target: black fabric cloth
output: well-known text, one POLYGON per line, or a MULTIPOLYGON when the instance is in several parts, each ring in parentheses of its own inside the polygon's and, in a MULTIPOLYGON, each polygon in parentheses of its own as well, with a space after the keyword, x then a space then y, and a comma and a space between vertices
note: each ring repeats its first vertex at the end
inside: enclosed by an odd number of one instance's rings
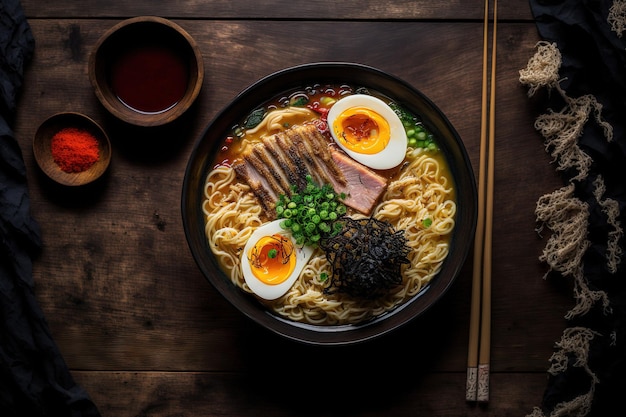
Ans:
MULTIPOLYGON (((626 407, 623 396, 626 391, 626 276, 624 254, 617 272, 608 272, 605 259, 607 236, 612 229, 607 223, 607 215, 594 196, 594 181, 600 176, 606 183, 605 197, 619 202, 621 228, 626 227, 624 212, 626 201, 626 37, 622 38, 611 27, 608 21, 609 11, 614 2, 609 0, 529 0, 540 37, 544 40, 556 44, 562 56, 562 65, 559 73, 562 78, 560 85, 570 98, 574 98, 589 94, 593 95, 603 106, 602 117, 612 125, 614 138, 610 143, 604 136, 602 129, 590 117, 579 140, 579 147, 594 159, 589 175, 585 180, 574 181, 576 197, 589 204, 590 212, 588 238, 592 245, 583 258, 584 274, 591 290, 606 291, 610 301, 610 310, 606 310, 598 302, 589 313, 572 318, 568 324, 572 327, 585 327, 596 332, 589 349, 588 367, 598 379, 588 416, 625 415, 626 407)), ((591 383, 589 374, 580 367, 572 366, 561 374, 550 376, 541 407, 546 416, 560 404, 588 391, 591 383)), ((562 97, 553 92, 543 101, 544 109, 560 110, 565 104, 562 97)), ((565 171, 564 181, 569 184, 576 173, 565 171)), ((624 249, 623 237, 618 245, 624 249)))
POLYGON ((25 165, 22 154, 11 127, 11 123, 15 115, 18 92, 22 84, 24 67, 32 56, 35 42, 19 1, 15 0, 1 0, 0 5, 0 417, 35 417, 39 416, 62 417, 99 416, 99 412, 84 390, 75 383, 51 335, 43 313, 35 297, 32 270, 33 261, 39 252, 42 244, 39 225, 31 216, 25 165))

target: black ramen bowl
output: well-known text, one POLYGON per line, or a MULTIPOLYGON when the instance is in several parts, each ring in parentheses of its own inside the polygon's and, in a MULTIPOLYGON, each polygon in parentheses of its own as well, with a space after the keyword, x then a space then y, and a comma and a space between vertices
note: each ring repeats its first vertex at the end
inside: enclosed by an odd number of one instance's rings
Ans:
POLYGON ((309 344, 322 345, 344 345, 373 339, 396 329, 421 315, 444 295, 460 272, 472 244, 476 225, 477 209, 477 197, 474 175, 463 142, 444 114, 423 94, 406 82, 372 67, 350 63, 314 63, 289 68, 270 75, 260 80, 242 92, 209 124, 196 144, 186 168, 182 192, 182 218, 187 240, 194 259, 207 280, 230 302, 245 315, 260 325, 286 338, 309 344), (438 144, 446 157, 455 182, 457 206, 456 223, 450 243, 450 251, 442 266, 441 270, 420 293, 392 311, 360 324, 325 326, 313 325, 296 322, 280 317, 269 311, 253 296, 236 287, 221 270, 209 247, 204 233, 205 221, 201 208, 203 198, 203 188, 207 173, 213 169, 213 160, 230 128, 257 107, 284 92, 315 83, 350 84, 370 88, 393 99, 414 114, 421 116, 423 123, 438 139, 438 144))

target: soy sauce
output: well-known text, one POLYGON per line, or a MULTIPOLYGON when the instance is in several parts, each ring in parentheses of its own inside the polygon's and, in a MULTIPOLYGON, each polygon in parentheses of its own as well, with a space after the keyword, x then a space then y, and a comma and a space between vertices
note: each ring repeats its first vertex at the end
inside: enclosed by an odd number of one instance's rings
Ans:
POLYGON ((166 111, 174 106, 181 100, 185 93, 189 78, 189 68, 185 61, 172 47, 155 44, 128 48, 112 63, 110 75, 111 88, 120 101, 133 110, 143 113, 158 113, 166 111))

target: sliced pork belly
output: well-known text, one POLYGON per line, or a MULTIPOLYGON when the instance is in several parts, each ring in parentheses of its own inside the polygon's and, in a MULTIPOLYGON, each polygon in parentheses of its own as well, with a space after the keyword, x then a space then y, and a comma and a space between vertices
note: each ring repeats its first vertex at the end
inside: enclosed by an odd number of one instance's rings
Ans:
POLYGON ((260 203, 264 211, 270 215, 274 215, 275 211, 275 202, 277 201, 278 195, 272 192, 265 178, 264 178, 256 171, 252 165, 245 163, 237 163, 232 166, 237 176, 245 180, 253 191, 260 203))
POLYGON ((377 202, 386 189, 387 185, 387 180, 370 169, 356 161, 339 149, 332 149, 332 157, 338 168, 342 171, 346 181, 345 186, 335 183, 331 183, 337 192, 342 192, 346 194, 344 204, 357 210, 364 214, 369 215, 377 202))
POLYGON ((318 171, 321 178, 320 183, 332 183, 334 178, 338 184, 346 185, 346 180, 344 174, 332 159, 330 148, 327 141, 325 141, 317 129, 299 129, 294 132, 298 140, 294 142, 299 149, 303 154, 311 159, 310 164, 314 166, 313 171, 318 171))
POLYGON ((248 148, 242 158, 232 164, 239 179, 247 182, 259 200, 264 211, 271 217, 275 217, 275 203, 281 194, 290 195, 292 183, 298 189, 303 189, 306 184, 306 176, 311 175, 318 184, 328 183, 339 193, 345 193, 346 197, 343 202, 348 206, 366 215, 370 213, 387 186, 387 180, 375 172, 352 159, 342 151, 329 145, 329 143, 313 124, 295 127, 283 132, 264 138, 262 142, 255 144, 248 148))
POLYGON ((284 188, 281 185, 282 181, 275 177, 281 178, 281 174, 277 171, 271 171, 272 166, 266 164, 261 156, 264 152, 255 145, 250 153, 244 154, 244 159, 259 175, 259 177, 263 179, 261 182, 269 187, 274 195, 279 195, 284 192, 284 188))
POLYGON ((253 152, 259 160, 265 164, 273 180, 277 182, 283 190, 285 189, 289 189, 290 185, 290 180, 285 175, 282 171, 280 162, 276 161, 270 152, 269 153, 263 144, 258 144, 253 147, 253 152))
POLYGON ((268 153, 273 157, 277 164, 281 169, 283 174, 287 177, 288 184, 293 184, 302 187, 306 185, 306 179, 302 179, 297 176, 293 161, 291 161, 283 151, 277 142, 275 135, 266 139, 260 146, 263 146, 268 153))

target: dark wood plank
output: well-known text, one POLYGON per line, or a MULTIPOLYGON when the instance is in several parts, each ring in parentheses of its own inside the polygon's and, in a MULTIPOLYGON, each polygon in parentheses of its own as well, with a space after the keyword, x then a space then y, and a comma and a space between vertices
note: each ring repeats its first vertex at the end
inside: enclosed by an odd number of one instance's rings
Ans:
MULTIPOLYGON (((35 267, 38 294, 54 333, 71 368, 101 370, 131 369, 247 371, 251 334, 268 343, 290 345, 260 331, 244 319, 208 285, 195 266, 186 245, 179 210, 180 189, 187 157, 202 128, 237 92, 260 77, 287 66, 321 60, 357 61, 384 69, 414 84, 442 108, 462 135, 474 165, 478 160, 480 47, 482 31, 480 23, 377 23, 349 22, 339 26, 327 22, 188 21, 183 23, 200 44, 207 64, 206 82, 196 107, 181 123, 161 130, 134 129, 112 120, 97 103, 85 72, 90 48, 112 21, 33 21, 38 47, 34 61, 28 71, 23 94, 16 127, 30 171, 34 214, 43 227, 45 248, 35 267), (52 186, 35 169, 30 142, 36 126, 48 115, 61 110, 83 111, 102 123, 110 134, 115 154, 107 178, 88 190, 67 190, 52 186), (334 44, 316 36, 302 41, 297 51, 290 48, 289 33, 332 33, 346 40, 345 44, 334 44), (173 143, 162 144, 162 137, 171 138, 173 143)), ((544 270, 537 260, 542 244, 534 232, 534 201, 560 184, 531 125, 533 116, 523 89, 515 78, 532 52, 536 37, 532 24, 502 24, 501 31, 498 120, 499 134, 496 193, 493 361, 495 370, 543 371, 554 341, 559 337, 562 322, 558 318, 537 329, 542 317, 562 317, 570 300, 542 278, 544 270)), ((470 270, 468 265, 440 309, 397 335, 398 344, 409 338, 413 350, 427 343, 426 351, 436 353, 434 370, 459 371, 465 367, 470 270)), ((289 357, 296 358, 309 349, 298 346, 289 357)), ((382 340, 376 349, 392 350, 388 341, 382 340)), ((366 356, 371 348, 364 347, 359 355, 366 356)))
MULTIPOLYGON (((417 19, 482 20, 484 0, 443 2, 424 0, 398 0, 391 2, 384 2, 369 0, 351 0, 345 1, 319 0, 314 2, 301 0, 295 1, 269 0, 253 3, 247 0, 215 0, 211 1, 189 0, 173 2, 126 2, 122 1, 104 2, 96 0, 44 2, 40 0, 23 0, 22 4, 28 18, 32 19, 73 17, 78 18, 109 18, 132 17, 140 15, 157 15, 170 18, 209 19, 285 19, 308 20, 380 20, 395 19, 412 20, 417 19)), ((533 19, 527 0, 511 0, 500 4, 498 16, 502 19, 533 19)))
POLYGON ((403 370, 404 361, 398 361, 395 367, 384 372, 372 372, 366 363, 361 370, 331 369, 324 366, 325 357, 305 359, 297 364, 297 369, 276 368, 274 373, 257 374, 244 377, 230 373, 219 374, 205 373, 145 373, 105 372, 95 373, 75 372, 75 378, 88 390, 104 416, 204 416, 208 417, 271 416, 281 417, 304 416, 348 416, 377 417, 383 415, 391 415, 399 417, 421 415, 447 417, 492 415, 497 416, 526 416, 539 404, 532 399, 542 397, 546 376, 533 374, 496 374, 492 376, 491 402, 487 405, 479 406, 465 402, 463 388, 465 374, 416 374, 403 370))
POLYGON ((483 1, 396 1, 392 5, 373 1, 315 2, 241 1, 124 2, 23 0, 37 43, 34 59, 28 68, 14 129, 27 162, 34 217, 40 222, 45 246, 34 267, 37 294, 58 345, 78 382, 88 390, 104 416, 205 416, 380 415, 527 415, 539 404, 546 384, 548 359, 565 325, 563 316, 572 303, 567 283, 542 279, 546 267, 537 261, 544 243, 535 232, 534 204, 539 197, 562 185, 533 126, 534 111, 517 79, 538 39, 526 0, 501 2, 498 53, 498 90, 492 346, 492 400, 487 407, 476 407, 464 402, 471 264, 469 259, 455 284, 437 306, 407 326, 383 338, 364 344, 340 348, 319 348, 292 343, 257 327, 232 307, 206 282, 193 262, 184 237, 179 207, 184 168, 194 143, 207 123, 241 90, 264 75, 289 66, 316 61, 352 61, 371 65, 399 76, 424 92, 446 113, 462 137, 475 167, 478 162, 483 1), (196 105, 183 120, 163 129, 137 129, 116 122, 97 102, 86 74, 90 50, 104 31, 124 17, 153 13, 174 19, 197 40, 204 55, 207 72, 204 87, 196 105), (90 188, 70 190, 52 185, 36 168, 30 145, 37 125, 51 114, 67 110, 84 112, 103 124, 113 143, 113 161, 107 176, 90 188))

